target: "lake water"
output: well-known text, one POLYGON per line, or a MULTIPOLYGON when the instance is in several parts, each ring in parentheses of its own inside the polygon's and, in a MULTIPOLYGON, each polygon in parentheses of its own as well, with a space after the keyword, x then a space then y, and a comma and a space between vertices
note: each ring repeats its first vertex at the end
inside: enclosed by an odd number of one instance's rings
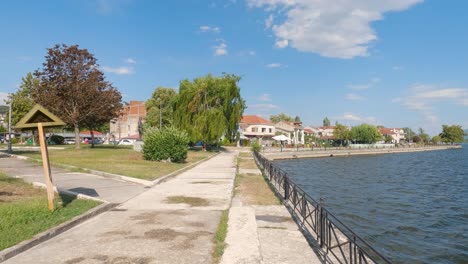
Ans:
POLYGON ((360 236, 372 245, 375 249, 395 263, 468 263, 468 145, 464 144, 462 149, 367 156, 338 157, 276 161, 275 163, 287 172, 296 183, 315 199, 324 198, 326 207, 360 236))

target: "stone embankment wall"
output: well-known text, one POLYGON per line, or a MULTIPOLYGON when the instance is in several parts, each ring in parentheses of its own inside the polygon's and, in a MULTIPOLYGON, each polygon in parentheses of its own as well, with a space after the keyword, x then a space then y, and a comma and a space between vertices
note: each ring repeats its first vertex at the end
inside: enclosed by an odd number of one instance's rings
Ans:
POLYGON ((385 148, 364 148, 360 149, 340 148, 332 148, 324 149, 326 148, 304 149, 283 149, 282 151, 279 149, 264 149, 261 154, 270 160, 288 159, 305 158, 328 157, 341 156, 364 155, 389 154, 394 153, 399 153, 416 152, 440 150, 453 149, 459 149, 463 147, 460 145, 440 145, 438 146, 421 146, 385 148))

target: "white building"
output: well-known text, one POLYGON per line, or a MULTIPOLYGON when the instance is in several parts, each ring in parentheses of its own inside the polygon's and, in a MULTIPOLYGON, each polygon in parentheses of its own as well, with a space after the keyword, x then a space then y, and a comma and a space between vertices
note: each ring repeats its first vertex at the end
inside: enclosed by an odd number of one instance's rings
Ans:
POLYGON ((241 135, 241 139, 257 139, 261 145, 264 140, 266 140, 268 144, 272 137, 275 136, 276 130, 274 125, 270 121, 254 115, 246 115, 242 117, 242 118, 239 124, 239 131, 241 135))
POLYGON ((304 129, 302 126, 302 122, 293 122, 281 121, 277 123, 276 122, 275 127, 277 132, 284 135, 289 138, 288 143, 289 144, 293 144, 295 145, 300 144, 304 144, 305 140, 305 136, 304 129))
MULTIPOLYGON (((403 129, 399 128, 388 128, 380 127, 382 128, 378 128, 379 131, 385 139, 386 136, 390 136, 392 138, 392 142, 391 143, 399 144, 400 142, 405 140, 405 133, 403 129)), ((385 140, 381 141, 384 142, 384 141, 385 140)))

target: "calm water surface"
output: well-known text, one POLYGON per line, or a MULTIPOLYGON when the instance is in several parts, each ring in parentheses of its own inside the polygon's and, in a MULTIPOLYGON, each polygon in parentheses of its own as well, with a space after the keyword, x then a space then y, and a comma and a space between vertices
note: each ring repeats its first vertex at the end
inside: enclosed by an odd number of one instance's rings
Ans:
POLYGON ((468 263, 468 145, 464 144, 463 149, 368 156, 304 159, 281 161, 274 162, 288 172, 293 180, 314 198, 324 198, 325 206, 353 230, 394 263, 468 263))

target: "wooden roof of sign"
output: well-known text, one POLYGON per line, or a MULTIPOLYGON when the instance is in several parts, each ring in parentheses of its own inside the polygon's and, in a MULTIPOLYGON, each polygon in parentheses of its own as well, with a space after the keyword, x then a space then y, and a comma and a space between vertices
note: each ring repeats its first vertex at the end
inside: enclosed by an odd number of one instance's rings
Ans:
POLYGON ((13 128, 18 129, 37 128, 37 123, 42 123, 43 127, 57 127, 66 125, 62 120, 39 104, 36 104, 13 128))

